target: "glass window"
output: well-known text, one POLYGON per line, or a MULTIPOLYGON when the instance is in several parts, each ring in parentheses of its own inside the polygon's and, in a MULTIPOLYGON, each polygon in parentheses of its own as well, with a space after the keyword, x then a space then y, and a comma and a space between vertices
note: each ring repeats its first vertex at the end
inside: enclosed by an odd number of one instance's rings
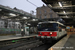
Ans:
POLYGON ((38 26, 38 30, 41 31, 57 31, 59 29, 57 28, 58 24, 56 23, 42 23, 44 24, 39 24, 38 26))
POLYGON ((59 25, 59 32, 63 31, 61 30, 63 29, 67 28, 65 27, 67 26, 59 25))
POLYGON ((66 26, 60 25, 59 24, 59 28, 66 28, 66 26))
POLYGON ((52 12, 52 10, 49 11, 52 12))
POLYGON ((41 14, 41 11, 38 12, 41 14))
POLYGON ((52 14, 50 14, 50 18, 52 18, 52 14))
POLYGON ((47 18, 46 14, 44 17, 45 18, 47 18))
POLYGON ((46 13, 46 9, 44 12, 46 13))
POLYGON ((41 20, 41 15, 40 18, 41 20))
POLYGON ((59 29, 59 33, 60 32, 63 30, 59 29))
POLYGON ((50 27, 53 27, 52 23, 42 23, 44 24, 39 24, 38 28, 39 27, 44 28, 50 27))

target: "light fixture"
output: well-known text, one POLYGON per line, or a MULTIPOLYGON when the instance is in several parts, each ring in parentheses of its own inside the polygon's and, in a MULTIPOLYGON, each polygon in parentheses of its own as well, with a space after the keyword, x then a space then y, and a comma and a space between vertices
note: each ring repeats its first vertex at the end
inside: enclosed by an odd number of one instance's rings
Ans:
POLYGON ((38 21, 38 19, 32 19, 32 21, 38 21))
POLYGON ((39 26, 38 24, 37 26, 39 26))
POLYGON ((52 7, 50 4, 48 5, 51 7, 52 7))
POLYGON ((62 12, 67 13, 65 11, 62 12))
POLYGON ((67 14, 66 17, 68 18, 67 14))
POLYGON ((9 15, 14 16, 16 16, 16 14, 10 13, 9 14, 9 15))
POLYGON ((27 17, 23 17, 23 19, 27 19, 27 17))
POLYGON ((58 2, 59 6, 62 7, 62 6, 61 2, 58 2))
POLYGON ((26 25, 30 25, 32 24, 28 24, 26 25))
POLYGON ((19 24, 19 22, 14 22, 17 24, 19 24))
POLYGON ((34 21, 37 19, 32 19, 34 21))

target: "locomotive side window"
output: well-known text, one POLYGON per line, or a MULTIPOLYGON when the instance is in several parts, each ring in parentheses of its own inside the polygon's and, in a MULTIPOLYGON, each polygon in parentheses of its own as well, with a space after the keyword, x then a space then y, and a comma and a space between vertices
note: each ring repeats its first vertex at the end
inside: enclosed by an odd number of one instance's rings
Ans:
POLYGON ((63 29, 67 28, 66 27, 62 25, 59 25, 59 32, 63 31, 61 30, 63 29))
POLYGON ((63 30, 59 29, 59 33, 60 32, 63 30))

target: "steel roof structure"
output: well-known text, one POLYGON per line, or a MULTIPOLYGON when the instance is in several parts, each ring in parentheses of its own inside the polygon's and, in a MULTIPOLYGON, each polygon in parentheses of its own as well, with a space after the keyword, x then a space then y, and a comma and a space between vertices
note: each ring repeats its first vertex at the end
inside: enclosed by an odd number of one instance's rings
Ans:
POLYGON ((65 24, 67 25, 69 25, 73 26, 71 25, 75 26, 74 21, 75 23, 75 0, 42 0, 45 4, 53 10, 55 11, 53 12, 56 12, 59 16, 60 17, 64 20, 65 20, 65 24))
POLYGON ((34 15, 28 13, 22 10, 17 9, 16 7, 14 8, 13 9, 7 6, 0 5, 0 19, 3 18, 2 20, 12 19, 14 21, 25 22, 23 21, 28 22, 33 24, 34 23, 38 23, 39 21, 43 21, 41 19, 37 19, 34 15), (15 16, 11 16, 10 13, 17 15, 15 16), (22 18, 24 17, 27 17, 27 19, 22 18), (36 22, 33 21, 34 18, 36 22))

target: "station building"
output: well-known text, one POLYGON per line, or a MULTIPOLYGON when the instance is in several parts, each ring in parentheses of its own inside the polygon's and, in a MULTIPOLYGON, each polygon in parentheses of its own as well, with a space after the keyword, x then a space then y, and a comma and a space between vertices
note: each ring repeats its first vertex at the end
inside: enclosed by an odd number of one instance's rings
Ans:
POLYGON ((36 12, 36 17, 39 19, 46 19, 49 18, 47 19, 52 18, 58 18, 59 16, 52 10, 47 6, 44 5, 40 7, 37 7, 36 12))

